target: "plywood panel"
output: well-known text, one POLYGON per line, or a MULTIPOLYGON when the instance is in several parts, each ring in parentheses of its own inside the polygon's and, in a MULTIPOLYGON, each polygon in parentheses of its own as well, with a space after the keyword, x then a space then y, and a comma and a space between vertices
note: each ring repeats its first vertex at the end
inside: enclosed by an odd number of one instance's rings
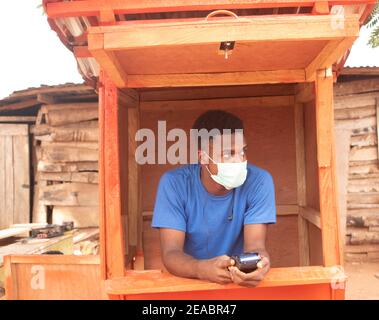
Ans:
POLYGON ((10 276, 7 280, 6 293, 7 299, 34 300, 76 300, 85 299, 90 300, 107 298, 100 277, 100 268, 98 256, 48 256, 35 256, 11 256, 6 263, 8 269, 7 271, 10 276))
POLYGON ((303 69, 315 58, 322 48, 326 45, 327 41, 314 41, 310 43, 301 41, 286 41, 284 42, 270 42, 262 43, 236 42, 233 50, 226 60, 224 55, 219 53, 220 43, 213 44, 167 47, 155 47, 139 49, 131 49, 124 51, 115 52, 116 57, 127 74, 155 74, 188 73, 188 69, 193 73, 220 72, 246 71, 296 69, 303 69))
MULTIPOLYGON (((248 145, 248 161, 254 164, 269 171, 273 175, 276 191, 276 196, 277 204, 297 204, 296 167, 294 125, 294 110, 293 106, 280 107, 280 106, 267 108, 263 105, 258 106, 231 108, 227 108, 229 112, 233 113, 240 117, 244 120, 245 128, 245 133, 248 145)), ((204 109, 200 99, 198 109, 182 110, 180 113, 169 110, 141 112, 141 128, 151 128, 155 133, 157 130, 157 120, 167 120, 167 132, 173 128, 181 128, 188 132, 196 118, 208 109, 204 109)), ((151 165, 147 164, 142 166, 142 189, 143 197, 142 201, 143 211, 151 211, 154 205, 157 185, 160 177, 164 172, 175 167, 171 164, 151 165)), ((178 101, 178 108, 180 108, 180 101, 178 101)), ((171 144, 167 143, 167 149, 171 144)))

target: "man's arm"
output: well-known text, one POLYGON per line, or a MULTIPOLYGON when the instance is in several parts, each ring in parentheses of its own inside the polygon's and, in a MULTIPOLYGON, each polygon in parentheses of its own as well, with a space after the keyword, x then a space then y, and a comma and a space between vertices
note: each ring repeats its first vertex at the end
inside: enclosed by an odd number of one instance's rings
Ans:
POLYGON ((183 249, 185 237, 185 233, 174 229, 161 228, 160 232, 162 259, 165 266, 169 272, 177 276, 189 278, 196 278, 210 281, 222 284, 231 283, 231 278, 230 273, 227 268, 232 265, 232 260, 227 256, 222 256, 211 259, 203 260, 198 260, 184 253, 183 249))
POLYGON ((267 224, 246 224, 244 227, 244 252, 258 252, 262 257, 262 259, 258 266, 258 269, 250 273, 246 273, 242 272, 235 267, 231 267, 230 270, 233 282, 240 285, 250 287, 255 287, 264 278, 265 274, 269 271, 270 267, 270 259, 265 247, 267 228, 267 224))

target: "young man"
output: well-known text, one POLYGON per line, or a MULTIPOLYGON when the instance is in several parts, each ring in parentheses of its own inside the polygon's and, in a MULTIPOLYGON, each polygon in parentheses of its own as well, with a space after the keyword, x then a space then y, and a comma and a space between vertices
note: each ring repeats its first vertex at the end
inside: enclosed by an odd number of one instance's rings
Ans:
POLYGON ((167 172, 160 179, 153 216, 152 227, 159 228, 163 263, 169 272, 177 276, 202 279, 224 284, 233 282, 240 285, 251 287, 256 286, 263 278, 270 268, 270 259, 265 247, 267 224, 276 223, 275 195, 273 180, 268 172, 254 165, 247 163, 246 150, 247 148, 243 134, 243 123, 238 117, 223 111, 215 110, 204 113, 194 122, 193 129, 201 130, 205 129, 209 132, 216 128, 220 133, 210 138, 207 144, 200 144, 198 153, 199 163, 186 165, 167 172), (235 267, 231 255, 240 254, 244 252, 257 252, 263 257, 259 269, 250 273, 243 273, 235 267), (231 138, 231 143, 225 143, 226 138, 231 138))

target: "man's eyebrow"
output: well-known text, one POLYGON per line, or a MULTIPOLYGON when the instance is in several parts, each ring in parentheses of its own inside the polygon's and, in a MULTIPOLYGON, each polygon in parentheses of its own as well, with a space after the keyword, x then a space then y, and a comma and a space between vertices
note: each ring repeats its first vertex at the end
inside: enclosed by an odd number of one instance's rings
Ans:
MULTIPOLYGON (((236 150, 234 149, 223 149, 222 152, 230 152, 236 150)), ((249 145, 245 144, 242 149, 246 149, 248 146, 249 145)))

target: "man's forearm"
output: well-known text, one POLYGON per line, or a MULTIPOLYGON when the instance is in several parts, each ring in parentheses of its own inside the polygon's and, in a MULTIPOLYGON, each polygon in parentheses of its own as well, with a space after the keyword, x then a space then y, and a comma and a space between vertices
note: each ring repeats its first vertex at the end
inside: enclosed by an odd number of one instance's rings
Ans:
POLYGON ((183 252, 179 250, 174 250, 166 253, 163 257, 163 261, 165 266, 169 272, 177 276, 189 278, 195 278, 202 279, 201 272, 201 268, 202 260, 198 260, 189 255, 188 255, 183 252))

